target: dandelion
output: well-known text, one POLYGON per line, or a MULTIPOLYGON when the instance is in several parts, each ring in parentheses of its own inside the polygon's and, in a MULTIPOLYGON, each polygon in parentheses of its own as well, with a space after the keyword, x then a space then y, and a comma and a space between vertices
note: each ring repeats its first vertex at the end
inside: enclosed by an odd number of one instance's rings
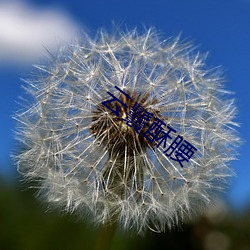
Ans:
POLYGON ((33 80, 26 80, 25 88, 32 100, 14 117, 18 120, 19 128, 16 133, 24 149, 16 158, 18 170, 27 180, 35 181, 38 194, 43 200, 64 211, 91 218, 96 224, 101 224, 117 222, 121 228, 128 229, 133 228, 139 233, 148 228, 162 232, 166 226, 170 228, 192 218, 214 203, 218 191, 222 191, 227 185, 227 179, 234 174, 228 164, 235 156, 235 147, 239 141, 233 120, 236 112, 234 102, 227 91, 223 90, 223 80, 218 69, 207 70, 204 64, 205 56, 196 52, 192 44, 179 42, 179 38, 162 40, 156 30, 150 29, 142 34, 135 30, 110 34, 102 29, 94 40, 84 33, 78 42, 63 49, 44 66, 36 66, 41 74, 33 80))

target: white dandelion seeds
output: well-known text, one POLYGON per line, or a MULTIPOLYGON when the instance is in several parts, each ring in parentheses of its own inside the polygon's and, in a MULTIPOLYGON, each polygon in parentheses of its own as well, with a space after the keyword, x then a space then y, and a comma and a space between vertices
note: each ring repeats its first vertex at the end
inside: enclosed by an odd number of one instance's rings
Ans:
POLYGON ((16 158, 19 172, 28 180, 37 180, 36 187, 43 200, 67 212, 78 212, 93 219, 97 223, 108 223, 115 219, 123 229, 135 228, 139 233, 148 228, 162 232, 166 225, 170 227, 187 220, 200 213, 214 201, 214 192, 223 190, 227 183, 227 179, 233 174, 227 163, 235 157, 235 146, 240 142, 234 127, 238 125, 233 121, 236 111, 233 100, 229 98, 229 92, 223 90, 222 80, 217 70, 206 70, 204 63, 204 57, 195 51, 191 44, 184 44, 175 39, 160 40, 158 34, 150 28, 143 35, 134 30, 130 32, 117 32, 111 35, 104 31, 100 31, 94 40, 85 35, 81 41, 64 49, 46 66, 37 66, 41 76, 27 82, 26 91, 33 97, 32 102, 15 116, 19 123, 18 137, 24 149, 16 158), (181 164, 165 153, 165 148, 170 147, 177 135, 191 144, 197 149, 192 156, 181 164), (146 121, 140 134, 136 133, 134 127, 128 126, 124 120, 132 107, 136 102, 153 115, 151 121, 146 121), (176 131, 159 147, 156 142, 151 142, 143 135, 157 118, 166 124, 160 137, 169 125, 176 131), (106 108, 102 103, 112 99, 108 91, 119 100, 108 103, 106 108))

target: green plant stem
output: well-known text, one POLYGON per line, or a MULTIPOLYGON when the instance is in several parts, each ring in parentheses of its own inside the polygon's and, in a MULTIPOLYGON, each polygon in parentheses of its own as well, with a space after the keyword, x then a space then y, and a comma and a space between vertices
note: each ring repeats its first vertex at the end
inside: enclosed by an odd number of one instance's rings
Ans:
POLYGON ((110 225, 111 224, 104 224, 100 226, 99 231, 97 235, 96 244, 94 250, 110 250, 111 248, 113 239, 116 231, 117 224, 118 223, 114 222, 110 225))

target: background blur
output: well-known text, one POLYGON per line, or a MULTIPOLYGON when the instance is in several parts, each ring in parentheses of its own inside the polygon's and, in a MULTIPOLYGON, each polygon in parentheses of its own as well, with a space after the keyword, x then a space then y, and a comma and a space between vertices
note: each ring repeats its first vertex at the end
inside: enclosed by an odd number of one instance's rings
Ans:
POLYGON ((137 26, 139 30, 153 26, 166 37, 175 36, 181 33, 182 39, 192 40, 201 52, 209 52, 207 63, 210 67, 222 65, 226 77, 225 88, 234 92, 239 112, 237 120, 241 125, 239 132, 244 144, 239 150, 238 160, 231 163, 238 176, 233 179, 229 190, 223 195, 221 204, 192 224, 184 225, 180 228, 164 234, 157 234, 149 232, 143 238, 139 236, 131 236, 117 232, 113 244, 113 249, 184 249, 225 250, 229 249, 242 250, 250 250, 250 169, 249 165, 250 151, 250 135, 249 131, 250 117, 249 107, 250 75, 250 0, 128 0, 124 1, 114 0, 90 0, 75 1, 57 0, 0 1, 0 143, 0 249, 8 250, 17 249, 92 249, 95 241, 97 230, 89 225, 79 222, 72 216, 62 216, 55 212, 46 212, 46 207, 34 198, 34 194, 21 180, 10 158, 11 153, 16 151, 13 131, 15 127, 15 122, 11 117, 18 108, 18 97, 22 95, 22 78, 28 78, 30 73, 36 71, 31 65, 38 64, 46 55, 46 48, 54 53, 61 43, 73 41, 75 35, 82 29, 86 30, 93 36, 98 28, 104 27, 108 29, 112 27, 112 21, 123 27, 133 28, 137 26))

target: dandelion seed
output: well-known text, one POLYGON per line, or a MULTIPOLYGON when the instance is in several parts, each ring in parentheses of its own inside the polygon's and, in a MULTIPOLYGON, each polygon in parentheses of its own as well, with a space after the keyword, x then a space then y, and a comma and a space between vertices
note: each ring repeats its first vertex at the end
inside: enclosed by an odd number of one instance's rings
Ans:
POLYGON ((16 158, 18 169, 23 176, 29 180, 37 180, 38 195, 45 201, 68 212, 78 212, 82 215, 90 214, 95 223, 105 223, 116 220, 122 228, 127 229, 132 227, 141 232, 148 228, 162 232, 166 226, 171 227, 192 218, 213 203, 215 192, 224 189, 228 177, 233 174, 227 163, 235 157, 235 146, 240 142, 234 127, 238 125, 233 121, 236 110, 234 104, 227 92, 223 90, 222 80, 217 70, 206 70, 204 63, 204 59, 199 53, 195 53, 191 44, 183 44, 177 39, 160 40, 159 35, 150 28, 145 34, 140 34, 135 30, 126 33, 118 32, 112 35, 102 30, 94 40, 84 34, 84 38, 78 44, 74 44, 65 49, 47 66, 37 66, 42 74, 35 80, 27 81, 26 90, 33 98, 32 102, 15 116, 19 123, 18 138, 25 149, 16 158), (138 111, 130 111, 136 105, 142 108, 138 111), (126 120, 129 116, 135 118, 134 122, 126 120))

